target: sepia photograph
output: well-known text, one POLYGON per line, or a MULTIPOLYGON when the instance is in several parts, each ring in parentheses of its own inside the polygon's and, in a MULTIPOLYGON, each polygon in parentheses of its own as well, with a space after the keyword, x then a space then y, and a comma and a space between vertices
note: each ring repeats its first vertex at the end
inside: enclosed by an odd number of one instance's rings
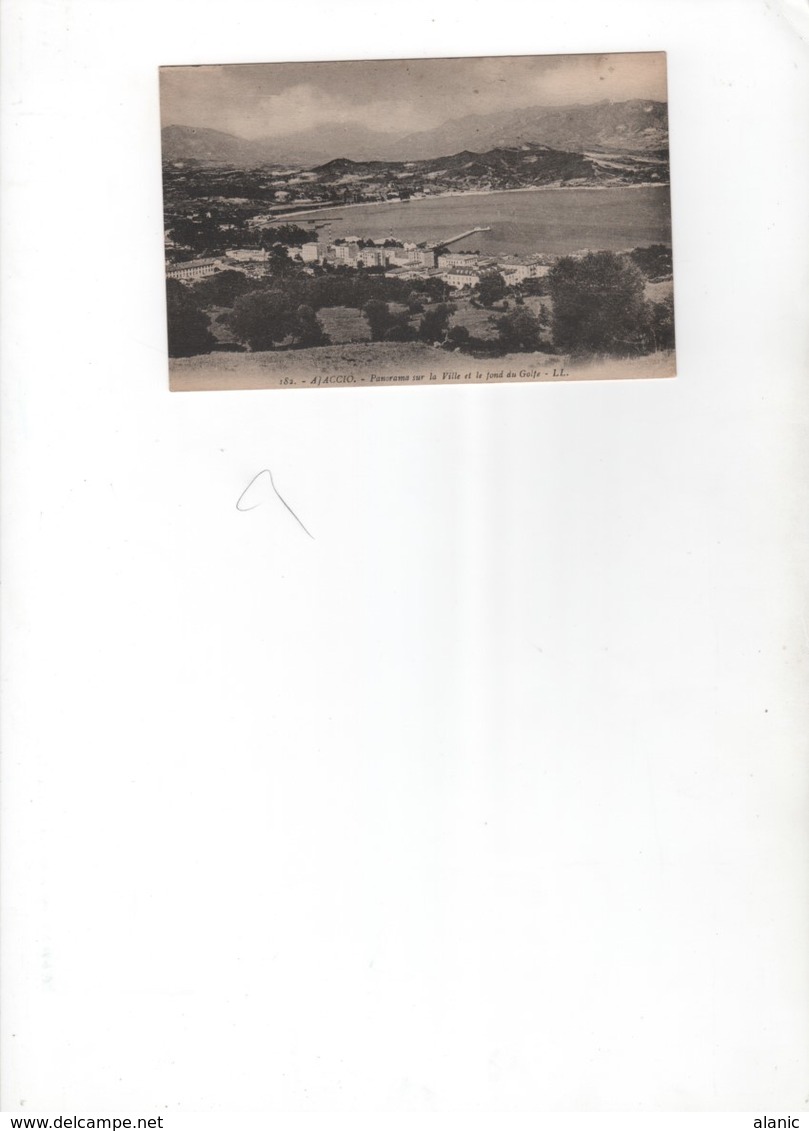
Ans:
POLYGON ((184 66, 160 68, 169 371, 172 390, 317 387, 670 377, 675 373, 673 285, 666 67, 665 53, 184 66))

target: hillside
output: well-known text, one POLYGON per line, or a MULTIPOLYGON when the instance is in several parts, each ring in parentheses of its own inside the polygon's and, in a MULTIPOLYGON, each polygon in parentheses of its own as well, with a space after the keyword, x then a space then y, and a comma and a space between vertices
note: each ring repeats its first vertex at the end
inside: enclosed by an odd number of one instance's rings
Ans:
POLYGON ((407 162, 355 161, 342 157, 309 170, 317 183, 346 185, 376 178, 383 174, 402 182, 439 180, 454 183, 477 182, 505 179, 509 182, 539 184, 576 179, 592 180, 597 177, 596 164, 580 154, 556 150, 541 145, 523 145, 518 147, 499 147, 483 153, 466 150, 433 159, 407 162))
POLYGON ((400 387, 414 382, 396 380, 396 375, 437 373, 437 382, 423 381, 421 388, 453 387, 453 382, 440 379, 446 371, 502 372, 505 379, 482 383, 493 385, 511 382, 504 376, 508 371, 530 375, 521 379, 541 381, 593 379, 600 380, 675 376, 675 360, 672 350, 641 357, 580 360, 557 354, 509 354, 490 361, 476 361, 420 343, 389 343, 379 342, 327 346, 301 350, 247 353, 218 353, 170 360, 170 388, 174 391, 255 389, 278 388, 285 377, 295 379, 294 389, 308 389, 320 379, 327 388, 374 388, 383 385, 370 382, 371 374, 394 377, 390 383, 400 387), (325 379, 334 374, 350 375, 356 379, 353 383, 340 382, 333 384, 325 379))
POLYGON ((240 165, 249 165, 256 163, 256 148, 253 142, 219 130, 175 125, 170 125, 161 130, 163 161, 185 160, 240 165))
POLYGON ((320 166, 340 158, 363 162, 428 160, 463 151, 485 152, 498 147, 517 147, 528 144, 575 152, 614 150, 639 154, 666 149, 668 142, 667 105, 646 99, 557 107, 532 107, 483 115, 469 115, 448 121, 435 129, 406 134, 370 130, 365 127, 343 123, 332 123, 276 137, 246 139, 220 131, 174 125, 163 129, 163 156, 166 161, 189 159, 243 165, 320 166))
POLYGON ((601 102, 596 104, 508 111, 487 115, 473 115, 448 122, 436 129, 401 138, 398 145, 413 158, 434 157, 448 151, 448 147, 459 144, 479 151, 498 146, 515 146, 540 143, 554 148, 581 152, 593 149, 641 152, 665 148, 668 143, 667 108, 665 104, 646 100, 633 100, 621 103, 601 102))

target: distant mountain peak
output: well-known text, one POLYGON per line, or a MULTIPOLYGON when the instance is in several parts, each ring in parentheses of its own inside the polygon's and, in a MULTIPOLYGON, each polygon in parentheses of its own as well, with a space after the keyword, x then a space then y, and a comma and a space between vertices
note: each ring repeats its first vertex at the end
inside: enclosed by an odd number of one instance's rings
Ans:
POLYGON ((282 137, 247 139, 215 129, 174 125, 163 129, 163 154, 166 161, 187 159, 243 165, 278 165, 315 169, 341 161, 347 171, 359 163, 416 161, 450 155, 457 160, 473 160, 486 151, 536 147, 573 152, 617 150, 641 153, 668 147, 667 104, 649 99, 633 99, 618 103, 605 99, 598 102, 554 107, 528 107, 485 114, 471 114, 448 121, 436 128, 406 135, 372 130, 362 125, 328 123, 282 137))

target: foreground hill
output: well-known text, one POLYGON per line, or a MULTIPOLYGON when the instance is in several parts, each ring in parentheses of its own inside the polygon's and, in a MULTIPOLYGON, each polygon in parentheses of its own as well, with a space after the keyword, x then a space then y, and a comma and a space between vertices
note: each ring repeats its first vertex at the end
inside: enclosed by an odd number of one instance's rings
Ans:
MULTIPOLYGON (((217 353, 170 360, 170 387, 174 391, 261 389, 279 387, 283 378, 294 376, 297 388, 310 388, 312 379, 351 374, 356 379, 351 388, 376 387, 370 380, 371 374, 390 376, 434 372, 439 380, 419 382, 424 386, 456 386, 464 381, 441 381, 442 375, 447 371, 516 372, 536 372, 535 381, 669 377, 675 374, 674 352, 668 351, 630 359, 604 358, 581 361, 566 356, 546 353, 514 354, 483 360, 441 350, 422 343, 393 343, 377 342, 327 346, 299 350, 244 353, 217 353)), ((488 384, 510 383, 505 378, 488 384)), ((330 387, 347 388, 343 382, 330 387)), ((397 385, 410 382, 392 381, 397 385)))

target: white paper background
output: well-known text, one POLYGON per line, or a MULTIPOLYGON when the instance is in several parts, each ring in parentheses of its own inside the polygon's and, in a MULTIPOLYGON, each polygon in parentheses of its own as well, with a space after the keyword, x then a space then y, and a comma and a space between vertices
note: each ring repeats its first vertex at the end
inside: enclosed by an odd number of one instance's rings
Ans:
POLYGON ((806 629, 802 601, 807 555, 807 291, 809 70, 799 11, 754 0, 372 5, 6 0, 4 12, 4 844, 4 1108, 8 1110, 275 1111, 801 1109, 807 1101, 806 629), (668 50, 679 379, 675 381, 457 388, 174 394, 167 393, 157 75, 159 64, 660 49, 668 50), (247 514, 234 503, 263 467, 315 538, 311 541, 272 495, 247 514))

